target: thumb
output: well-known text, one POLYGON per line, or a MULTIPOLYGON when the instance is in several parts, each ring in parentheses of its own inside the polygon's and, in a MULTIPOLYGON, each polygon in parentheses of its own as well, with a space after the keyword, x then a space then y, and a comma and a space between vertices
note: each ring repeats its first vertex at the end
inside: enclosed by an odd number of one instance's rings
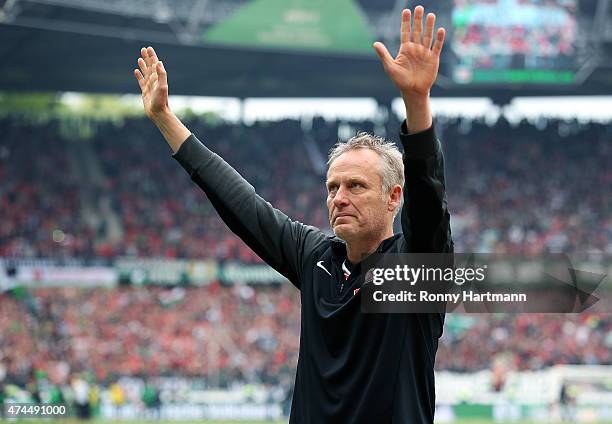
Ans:
POLYGON ((381 61, 385 69, 386 69, 392 64, 394 60, 383 43, 379 42, 374 42, 373 46, 381 61))

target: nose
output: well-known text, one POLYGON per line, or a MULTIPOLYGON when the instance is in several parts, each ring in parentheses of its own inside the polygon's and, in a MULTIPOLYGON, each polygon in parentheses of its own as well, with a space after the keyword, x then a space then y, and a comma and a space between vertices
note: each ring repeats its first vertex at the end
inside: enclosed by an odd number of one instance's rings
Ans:
POLYGON ((346 190, 342 187, 339 187, 333 199, 333 203, 336 208, 340 208, 348 205, 349 203, 347 194, 346 190))

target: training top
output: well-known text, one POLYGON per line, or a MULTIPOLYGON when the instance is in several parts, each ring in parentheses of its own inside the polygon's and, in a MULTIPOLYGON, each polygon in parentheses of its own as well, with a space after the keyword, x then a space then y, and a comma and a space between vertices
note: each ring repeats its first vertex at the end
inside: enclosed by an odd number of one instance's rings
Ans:
MULTIPOLYGON (((246 180, 219 156, 210 150, 192 134, 173 156, 189 174, 191 178, 205 193, 227 226, 264 260, 301 291, 301 327, 300 348, 290 420, 291 424, 405 423, 410 424, 433 423, 435 404, 434 361, 443 326, 444 314, 361 314, 361 295, 357 285, 361 275, 360 264, 355 264, 345 282, 342 265, 347 258, 346 245, 340 238, 326 234, 317 228, 294 221, 260 197, 246 180)), ((409 134, 404 120, 400 130, 405 170, 404 204, 401 213, 402 232, 383 241, 376 251, 383 253, 450 253, 453 249, 445 189, 444 160, 440 144, 433 127, 419 133, 409 134)))

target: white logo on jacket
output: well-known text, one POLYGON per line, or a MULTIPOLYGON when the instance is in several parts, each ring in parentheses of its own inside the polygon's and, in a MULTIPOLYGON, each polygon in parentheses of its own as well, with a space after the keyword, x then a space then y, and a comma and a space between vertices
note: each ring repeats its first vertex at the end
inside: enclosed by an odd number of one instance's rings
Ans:
POLYGON ((332 274, 323 266, 323 262, 322 260, 318 262, 317 263, 316 265, 325 271, 328 275, 332 276, 332 274))

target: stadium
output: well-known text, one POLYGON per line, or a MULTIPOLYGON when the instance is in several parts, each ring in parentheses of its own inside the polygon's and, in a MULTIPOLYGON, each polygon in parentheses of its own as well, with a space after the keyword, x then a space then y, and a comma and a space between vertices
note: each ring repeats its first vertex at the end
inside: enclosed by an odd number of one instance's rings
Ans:
MULTIPOLYGON (((168 73, 170 105, 188 129, 251 184, 259 196, 292 219, 333 235, 327 206, 328 152, 338 143, 366 131, 401 145, 400 129, 406 117, 404 104, 371 45, 382 40, 393 55, 399 49, 402 9, 423 5, 447 31, 436 81, 431 90, 432 122, 444 152, 445 185, 455 254, 484 258, 497 267, 500 284, 533 289, 547 305, 510 312, 464 306, 447 311, 435 354, 435 423, 612 423, 612 29, 611 0, 429 1, 415 4, 388 0, 225 0, 0 0, 0 267, 0 422, 143 422, 287 423, 291 414, 305 326, 301 291, 231 231, 214 195, 206 195, 175 160, 177 156, 145 113, 139 85, 133 74, 143 47, 154 46, 168 73), (561 265, 581 296, 566 311, 537 272, 557 275, 559 254, 569 262, 561 265), (66 406, 65 413, 45 417, 12 412, 28 405, 66 406)), ((404 231, 399 216, 392 225, 396 233, 404 231)))

